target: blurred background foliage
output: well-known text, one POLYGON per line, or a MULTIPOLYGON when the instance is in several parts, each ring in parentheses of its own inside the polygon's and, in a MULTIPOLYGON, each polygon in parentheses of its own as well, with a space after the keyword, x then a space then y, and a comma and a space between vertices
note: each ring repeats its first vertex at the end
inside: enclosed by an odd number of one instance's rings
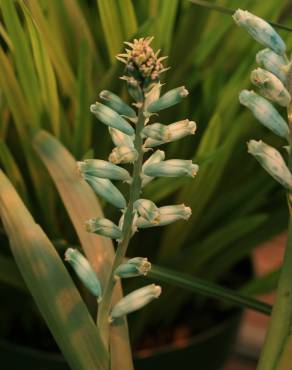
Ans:
MULTIPOLYGON (((61 254, 68 245, 78 245, 78 240, 49 175, 31 145, 31 136, 41 128, 53 133, 78 160, 92 157, 106 159, 112 147, 106 128, 97 123, 89 111, 89 105, 97 99, 100 91, 106 88, 128 99, 123 83, 118 78, 122 73, 122 66, 114 58, 121 51, 122 43, 135 37, 154 36, 153 44, 169 57, 167 62, 171 69, 166 73, 164 90, 184 84, 190 92, 189 98, 159 117, 164 124, 187 118, 197 121, 198 127, 196 135, 163 148, 168 157, 191 158, 200 165, 200 171, 195 180, 185 179, 158 179, 146 187, 144 197, 152 199, 160 205, 184 202, 193 209, 191 220, 166 227, 147 230, 136 235, 130 248, 130 255, 148 256, 151 262, 237 288, 247 283, 246 292, 257 293, 275 286, 277 273, 267 278, 248 282, 243 278, 244 262, 256 246, 286 228, 286 213, 285 200, 279 186, 247 155, 245 142, 251 138, 261 138, 270 143, 274 140, 265 129, 256 124, 250 113, 240 108, 238 101, 238 91, 247 86, 256 51, 260 49, 247 34, 234 26, 231 16, 195 5, 186 0, 1 0, 0 5, 0 72, 0 159, 1 165, 36 220, 41 225, 61 254)), ((132 336, 138 337, 146 325, 155 325, 158 321, 168 325, 175 321, 178 313, 185 309, 186 302, 192 301, 192 315, 202 312, 200 324, 205 325, 204 317, 214 308, 201 299, 166 285, 161 299, 150 307, 133 316, 135 331, 132 336)), ((3 295, 8 303, 0 306, 3 314, 12 316, 20 307, 14 302, 21 301, 22 323, 30 331, 30 323, 36 313, 30 298, 17 297, 16 291, 24 288, 18 281, 5 236, 1 228, 0 275, 3 295)), ((266 1, 244 0, 218 0, 210 3, 232 8, 247 9, 263 18, 291 25, 291 4, 288 0, 266 1)), ((279 31, 290 49, 292 45, 292 34, 287 31, 279 31)), ((103 203, 105 215, 111 216, 115 210, 103 203)))

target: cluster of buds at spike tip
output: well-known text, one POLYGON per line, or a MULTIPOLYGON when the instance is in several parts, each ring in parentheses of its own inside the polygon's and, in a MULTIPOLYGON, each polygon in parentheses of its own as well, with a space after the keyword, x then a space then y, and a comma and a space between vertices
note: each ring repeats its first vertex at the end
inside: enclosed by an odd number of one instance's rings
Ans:
MULTIPOLYGON (((154 37, 144 38, 136 39, 132 42, 124 42, 129 47, 126 52, 118 55, 117 59, 125 64, 125 76, 122 77, 133 87, 139 88, 139 87, 143 89, 148 87, 150 84, 158 82, 160 74, 167 70, 163 65, 162 61, 168 57, 159 57, 160 49, 155 53, 150 45, 154 37)), ((136 98, 141 98, 141 96, 136 98)))
MULTIPOLYGON (((239 94, 239 99, 240 103, 249 108, 260 123, 277 135, 285 139, 291 144, 290 139, 290 128, 288 124, 269 100, 282 106, 287 107, 291 105, 291 97, 287 87, 288 74, 291 64, 285 54, 286 50, 286 46, 284 42, 275 30, 265 21, 246 11, 237 10, 233 17, 238 25, 246 29, 253 38, 267 47, 256 54, 256 62, 260 67, 251 72, 251 82, 259 88, 259 92, 261 96, 252 91, 244 90, 239 94)), ((253 155, 265 170, 289 192, 292 190, 292 175, 281 154, 276 149, 260 140, 261 141, 250 140, 248 143, 248 152, 253 155)))
MULTIPOLYGON (((165 160, 165 153, 159 149, 153 151, 153 148, 194 134, 196 130, 196 123, 187 119, 180 120, 166 125, 158 122, 150 122, 160 111, 180 103, 188 94, 188 90, 183 86, 172 89, 160 96, 162 85, 160 81, 160 74, 166 70, 162 63, 164 57, 158 57, 159 52, 154 52, 150 45, 152 38, 142 38, 131 43, 125 43, 129 46, 125 53, 119 55, 118 59, 125 63, 125 74, 121 79, 126 80, 129 94, 134 100, 131 106, 126 103, 117 95, 107 90, 101 91, 99 95, 101 101, 91 105, 90 110, 99 121, 106 125, 114 146, 108 157, 108 161, 97 159, 87 159, 77 163, 78 171, 82 179, 86 181, 97 195, 120 210, 122 214, 117 225, 109 219, 98 217, 85 220, 85 228, 88 232, 116 240, 118 245, 118 249, 108 283, 104 288, 104 299, 101 303, 101 313, 110 295, 109 290, 116 279, 134 277, 148 274, 152 264, 145 257, 135 257, 124 262, 125 252, 129 240, 138 229, 167 225, 180 220, 187 220, 191 214, 191 209, 183 204, 159 207, 149 199, 139 198, 143 187, 157 177, 194 177, 198 170, 198 165, 189 160, 179 159, 171 159, 165 160), (112 181, 123 181, 130 185, 130 196, 128 202, 122 193, 112 181), (129 172, 133 163, 132 173, 129 172), (123 168, 124 163, 128 168, 123 168), (144 155, 148 157, 144 161, 144 155)), ((106 310, 106 315, 110 314, 111 322, 142 307, 160 295, 161 287, 152 284, 134 291, 123 298, 111 309, 109 305, 106 310)), ((76 250, 69 249, 66 253, 66 257, 83 283, 100 299, 101 295, 101 288, 98 280, 85 257, 76 250)))

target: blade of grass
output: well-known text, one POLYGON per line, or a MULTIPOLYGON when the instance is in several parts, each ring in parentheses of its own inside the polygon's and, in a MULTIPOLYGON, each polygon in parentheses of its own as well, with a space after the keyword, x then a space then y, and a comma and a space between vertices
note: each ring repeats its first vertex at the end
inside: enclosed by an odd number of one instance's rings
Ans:
POLYGON ((40 36, 44 45, 50 56, 53 64, 56 70, 59 80, 64 91, 67 95, 72 97, 72 93, 74 92, 75 84, 75 78, 72 70, 70 64, 67 60, 65 53, 59 40, 55 37, 55 33, 52 30, 48 21, 45 17, 40 6, 40 3, 36 0, 31 0, 25 4, 30 11, 34 20, 36 23, 40 32, 40 36))
POLYGON ((39 86, 31 56, 28 40, 25 34, 16 10, 14 1, 2 1, 0 3, 5 25, 9 34, 10 39, 13 44, 13 49, 12 54, 21 84, 27 100, 31 108, 31 114, 33 119, 30 124, 36 128, 40 125, 39 117, 41 108, 41 104, 39 92, 39 86))
POLYGON ((118 2, 115 0, 97 0, 98 7, 101 21, 104 35, 106 41, 108 52, 110 58, 110 62, 113 63, 115 62, 115 56, 120 50, 124 40, 125 42, 124 34, 118 8, 118 2))
POLYGON ((241 290, 242 293, 249 295, 260 295, 270 293, 276 290, 281 270, 279 268, 275 270, 274 270, 263 276, 257 277, 256 277, 247 283, 241 290))
POLYGON ((21 145, 21 149, 24 154, 35 191, 41 208, 43 213, 42 214, 51 232, 54 232, 54 226, 55 222, 54 217, 54 198, 52 194, 51 184, 46 176, 39 175, 42 171, 39 163, 33 154, 30 145, 30 133, 32 116, 25 97, 22 92, 16 78, 15 72, 7 56, 0 47, 0 68, 2 72, 0 75, 0 84, 4 92, 5 96, 13 117, 17 132, 21 145))
POLYGON ((164 53, 168 53, 170 48, 173 31, 176 18, 177 11, 178 5, 178 0, 170 0, 166 1, 159 1, 159 10, 157 15, 155 24, 154 29, 154 36, 155 36, 153 44, 156 46, 154 47, 162 48, 164 53))
MULTIPOLYGON (((75 160, 69 152, 51 135, 44 131, 40 131, 34 138, 33 143, 36 151, 47 168, 56 186, 72 222, 77 233, 84 251, 99 277, 103 286, 107 278, 109 273, 114 254, 113 246, 110 239, 89 233, 85 229, 84 222, 90 218, 103 217, 103 214, 97 199, 91 188, 78 174, 75 160)), ((132 370, 131 350, 129 344, 126 319, 122 324, 111 327, 111 358, 113 369, 128 370, 132 370)), ((121 299, 122 295, 121 285, 117 283, 113 296, 113 303, 121 299)))
POLYGON ((13 179, 13 184, 21 196, 25 201, 28 206, 29 203, 28 198, 29 200, 29 198, 25 182, 24 181, 22 174, 14 158, 5 141, 0 138, 0 161, 9 178, 13 179))
POLYGON ((196 277, 170 269, 154 265, 152 265, 151 269, 147 275, 147 277, 166 283, 186 289, 194 293, 228 302, 240 307, 247 308, 260 312, 267 315, 271 314, 272 307, 268 304, 255 299, 235 291, 196 277))
POLYGON ((51 243, 42 230, 34 221, 10 183, 2 172, 0 172, 0 205, 1 215, 5 229, 9 237, 11 249, 17 264, 27 285, 58 344, 71 368, 78 370, 85 369, 99 370, 106 369, 107 355, 98 332, 81 298, 61 260, 51 243))
POLYGON ((123 30, 124 41, 129 40, 137 31, 137 21, 135 11, 132 2, 132 0, 118 0, 118 6, 121 19, 121 23, 123 30))
POLYGON ((43 103, 46 108, 47 113, 47 117, 50 119, 54 135, 58 137, 60 133, 60 117, 59 100, 56 81, 55 74, 50 60, 48 54, 40 37, 40 33, 27 8, 21 3, 20 3, 26 22, 30 38, 37 73, 39 78, 40 84, 40 90, 39 92, 42 97, 43 103))
POLYGON ((76 116, 74 126, 74 153, 77 158, 80 158, 85 152, 88 147, 89 149, 91 138, 91 116, 90 112, 88 108, 93 99, 92 96, 92 90, 90 82, 92 69, 91 60, 89 52, 89 46, 85 38, 80 48, 78 68, 77 87, 77 94, 76 92, 77 99, 76 116))

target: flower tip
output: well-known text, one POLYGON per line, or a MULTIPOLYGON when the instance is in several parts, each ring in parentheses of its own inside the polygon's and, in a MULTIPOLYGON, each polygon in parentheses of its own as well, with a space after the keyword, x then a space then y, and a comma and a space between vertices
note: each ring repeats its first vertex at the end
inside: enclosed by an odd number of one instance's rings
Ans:
POLYGON ((71 248, 68 248, 65 252, 64 257, 65 261, 70 261, 72 256, 73 253, 74 255, 75 249, 71 248))
POLYGON ((185 87, 184 85, 181 90, 180 95, 183 97, 185 97, 189 95, 189 92, 185 87))
POLYGON ((247 101, 249 98, 253 93, 253 91, 251 91, 244 89, 246 90, 242 90, 239 94, 239 101, 242 105, 246 105, 247 101))
POLYGON ((161 294, 162 290, 161 286, 153 284, 154 292, 154 298, 158 298, 161 294))
POLYGON ((232 16, 235 22, 238 24, 245 18, 247 13, 249 12, 246 11, 241 9, 237 9, 233 14, 232 16))
POLYGON ((84 222, 85 230, 88 232, 94 232, 93 225, 93 221, 94 220, 90 219, 84 222))

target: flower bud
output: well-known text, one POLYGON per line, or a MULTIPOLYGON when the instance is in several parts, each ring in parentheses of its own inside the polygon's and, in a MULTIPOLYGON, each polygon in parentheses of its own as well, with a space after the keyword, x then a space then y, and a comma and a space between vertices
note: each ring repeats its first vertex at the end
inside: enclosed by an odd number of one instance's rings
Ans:
POLYGON ((163 95, 157 100, 152 103, 147 107, 147 111, 150 113, 155 113, 162 110, 172 106, 181 102, 183 98, 187 96, 189 94, 187 89, 183 86, 171 90, 166 93, 163 95))
POLYGON ((122 76, 121 79, 126 81, 127 83, 127 88, 130 95, 138 104, 142 102, 144 98, 143 92, 137 80, 133 77, 126 76, 122 76))
POLYGON ((113 149, 109 156, 109 161, 116 164, 123 163, 132 163, 137 159, 138 155, 137 151, 133 148, 132 148, 125 146, 118 146, 113 149))
POLYGON ((120 131, 114 128, 111 128, 110 126, 109 131, 110 135, 115 146, 126 146, 132 148, 134 148, 134 144, 133 140, 131 136, 127 135, 120 131))
POLYGON ((65 260, 69 262, 72 267, 77 275, 85 286, 90 290, 93 295, 100 298, 101 296, 101 285, 99 280, 96 274, 87 259, 76 249, 68 248, 65 253, 65 260))
POLYGON ((134 203, 133 207, 135 211, 136 209, 140 216, 144 218, 151 223, 154 224, 158 223, 160 218, 159 210, 157 206, 152 201, 145 199, 139 199, 134 203))
POLYGON ((82 162, 77 162, 78 167, 81 173, 102 178, 106 178, 114 180, 128 181, 130 180, 130 176, 127 170, 107 161, 95 159, 87 159, 82 162))
POLYGON ((189 121, 187 118, 186 120, 182 120, 168 125, 169 126, 166 126, 168 130, 168 139, 163 141, 161 140, 157 140, 150 137, 150 138, 146 139, 144 146, 148 148, 152 148, 165 143, 175 141, 184 137, 188 135, 194 134, 196 130, 196 123, 193 121, 189 121))
POLYGON ((280 153, 274 148, 261 141, 250 140, 248 143, 248 152, 254 156, 265 170, 277 181, 283 186, 291 192, 292 186, 292 176, 290 171, 286 165, 284 160, 280 153))
POLYGON ((120 239, 122 235, 122 232, 118 226, 114 224, 111 220, 104 218, 98 218, 94 219, 90 219, 84 223, 87 231, 93 233, 108 237, 114 239, 120 239))
POLYGON ((90 111, 103 123, 108 126, 115 128, 123 132, 128 135, 133 135, 135 131, 131 125, 116 112, 112 109, 103 104, 96 102, 96 103, 91 105, 90 107, 90 111))
POLYGON ((112 321, 120 317, 137 310, 143 307, 153 300, 159 297, 161 293, 161 287, 155 284, 151 284, 136 290, 122 298, 114 307, 111 312, 110 321, 112 321))
POLYGON ((187 207, 183 204, 179 205, 173 205, 161 207, 157 210, 159 210, 160 218, 158 223, 157 224, 153 224, 149 223, 149 221, 142 217, 139 217, 136 221, 136 226, 139 228, 147 228, 155 226, 164 226, 179 220, 187 220, 191 215, 191 208, 187 207))
POLYGON ((148 176, 155 177, 160 177, 158 176, 167 177, 176 177, 185 176, 194 177, 197 172, 199 167, 190 160, 172 159, 173 160, 168 160, 153 164, 148 165, 144 167, 144 174, 148 176))
POLYGON ((117 95, 107 90, 103 90, 99 95, 102 100, 103 100, 105 105, 106 105, 115 111, 119 114, 127 117, 134 118, 136 117, 136 114, 134 110, 129 106, 117 95))
POLYGON ((271 50, 267 48, 260 51, 256 54, 256 61, 259 66, 272 73, 279 78, 282 82, 283 83, 285 83, 286 79, 286 71, 287 65, 285 59, 271 50))
POLYGON ((276 134, 282 137, 287 138, 289 133, 288 125, 271 103, 254 92, 253 91, 243 90, 239 95, 239 99, 240 103, 250 109, 255 117, 266 127, 276 134))
POLYGON ((147 109, 148 106, 159 99, 162 85, 160 82, 158 82, 152 84, 147 93, 145 93, 145 100, 144 105, 146 113, 146 116, 148 116, 147 109))
POLYGON ((260 18, 245 10, 237 9, 233 16, 235 21, 239 26, 244 28, 253 38, 261 44, 268 47, 280 55, 284 55, 286 51, 286 46, 284 42, 280 36, 269 23, 260 18))
POLYGON ((171 137, 169 131, 168 126, 158 123, 153 123, 155 124, 148 125, 143 128, 142 133, 143 135, 155 140, 163 141, 164 142, 169 141, 170 137, 171 137))
POLYGON ((258 87, 261 95, 262 95, 268 99, 273 101, 284 107, 288 107, 291 97, 289 93, 280 80, 274 75, 272 73, 261 68, 257 68, 256 70, 252 71, 251 76, 251 81, 254 85, 258 87))
POLYGON ((126 201, 124 197, 118 189, 113 185, 111 181, 107 179, 99 178, 87 175, 84 175, 84 178, 92 188, 95 192, 98 195, 104 199, 111 204, 118 208, 122 209, 126 207, 126 201))
POLYGON ((144 275, 146 275, 151 268, 151 263, 145 258, 140 257, 136 257, 131 259, 130 259, 125 263, 121 264, 115 271, 115 275, 121 278, 127 278, 139 276, 144 275))
POLYGON ((144 174, 144 170, 148 165, 158 163, 164 160, 165 158, 165 154, 164 152, 160 150, 156 150, 144 163, 142 167, 142 172, 141 176, 142 180, 142 187, 143 187, 153 180, 153 177, 147 176, 144 174))

